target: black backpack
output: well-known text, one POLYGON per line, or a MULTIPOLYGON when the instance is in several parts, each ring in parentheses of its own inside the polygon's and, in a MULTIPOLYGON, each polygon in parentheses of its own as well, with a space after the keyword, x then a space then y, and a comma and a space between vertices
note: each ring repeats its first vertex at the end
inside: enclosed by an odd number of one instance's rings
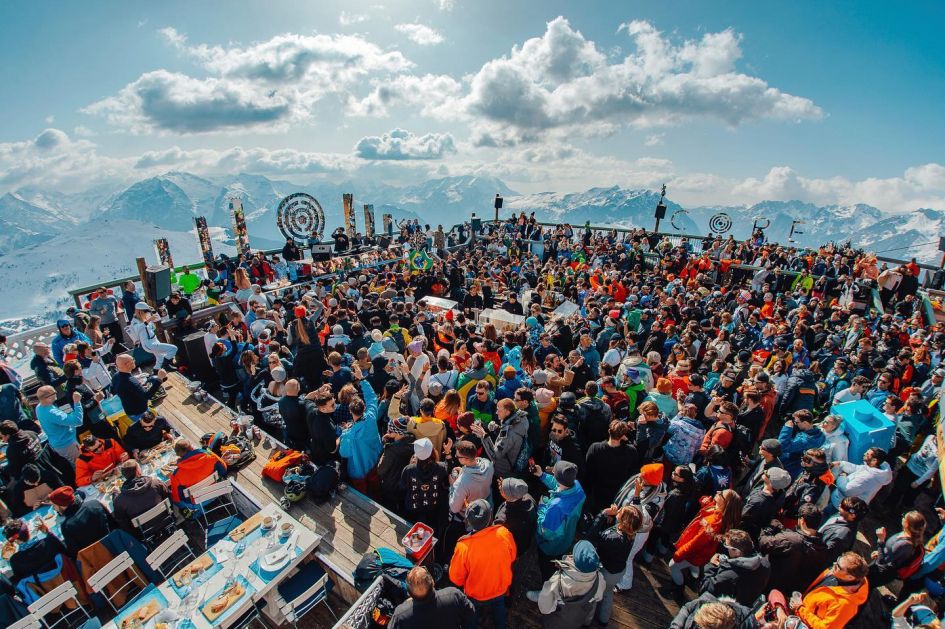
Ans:
POLYGON ((329 501, 334 497, 339 481, 339 472, 334 464, 328 464, 317 467, 311 466, 305 472, 311 472, 306 481, 306 488, 307 496, 317 504, 322 504, 329 501))

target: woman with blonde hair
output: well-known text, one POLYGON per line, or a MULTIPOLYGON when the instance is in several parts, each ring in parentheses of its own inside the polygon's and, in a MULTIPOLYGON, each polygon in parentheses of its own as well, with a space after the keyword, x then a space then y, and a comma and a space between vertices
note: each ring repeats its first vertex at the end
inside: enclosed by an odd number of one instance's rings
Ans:
POLYGON ((234 284, 236 288, 236 298, 239 304, 244 307, 253 293, 252 285, 247 272, 242 268, 237 268, 234 272, 234 284))

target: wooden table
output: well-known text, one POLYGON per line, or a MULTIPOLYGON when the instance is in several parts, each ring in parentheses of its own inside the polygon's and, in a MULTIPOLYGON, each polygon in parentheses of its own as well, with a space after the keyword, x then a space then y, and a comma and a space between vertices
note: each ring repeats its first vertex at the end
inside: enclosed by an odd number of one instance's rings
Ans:
MULTIPOLYGON (((190 587, 197 587, 201 597, 201 603, 189 617, 194 629, 208 629, 219 626, 219 620, 211 624, 201 610, 224 588, 229 577, 244 579, 250 588, 241 600, 235 602, 220 618, 224 620, 241 609, 245 610, 245 599, 250 596, 255 601, 263 599, 267 602, 263 612, 279 625, 284 620, 279 613, 277 586, 295 572, 300 563, 316 549, 321 540, 321 536, 278 507, 275 503, 270 503, 261 510, 262 516, 279 517, 274 531, 265 536, 261 528, 247 534, 246 549, 237 557, 225 549, 236 545, 228 538, 220 541, 207 552, 213 555, 213 565, 207 572, 209 576, 206 581, 190 587), (264 580, 255 570, 257 562, 265 553, 266 545, 270 539, 278 536, 278 530, 286 521, 294 525, 293 535, 298 554, 292 559, 269 580, 264 580)), ((175 587, 169 580, 157 586, 157 591, 167 602, 167 608, 179 614, 187 591, 175 587)), ((119 629, 122 618, 139 608, 143 601, 139 600, 127 605, 115 619, 104 626, 108 629, 119 629)), ((154 623, 153 619, 144 625, 144 629, 152 629, 154 623)))

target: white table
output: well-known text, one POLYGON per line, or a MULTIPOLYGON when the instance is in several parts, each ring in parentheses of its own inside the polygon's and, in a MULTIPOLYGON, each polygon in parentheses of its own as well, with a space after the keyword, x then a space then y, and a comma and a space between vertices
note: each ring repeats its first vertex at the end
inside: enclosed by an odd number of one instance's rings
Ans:
MULTIPOLYGON (((266 603, 264 613, 278 623, 285 619, 281 617, 278 606, 278 592, 274 589, 297 569, 299 564, 314 551, 321 541, 321 536, 314 531, 305 527, 297 520, 272 502, 261 510, 263 516, 279 517, 276 530, 268 535, 277 536, 279 527, 288 521, 294 525, 292 536, 296 538, 296 546, 302 551, 284 567, 269 582, 264 582, 250 566, 262 555, 261 551, 268 539, 264 537, 251 543, 239 557, 225 558, 222 562, 222 569, 211 576, 206 583, 201 585, 203 599, 199 607, 191 615, 190 619, 195 629, 210 629, 215 626, 208 621, 200 610, 204 604, 223 588, 229 575, 242 575, 257 590, 252 595, 255 600, 265 599, 266 603)), ((177 611, 181 604, 181 598, 168 581, 157 587, 167 600, 169 609, 177 611)), ((233 544, 228 538, 213 546, 210 550, 219 561, 221 559, 220 544, 233 544)), ((107 629, 119 629, 113 621, 103 626, 107 629)), ((145 624, 144 629, 151 629, 154 624, 153 619, 145 624)), ((244 600, 233 604, 237 607, 242 607, 244 600)))

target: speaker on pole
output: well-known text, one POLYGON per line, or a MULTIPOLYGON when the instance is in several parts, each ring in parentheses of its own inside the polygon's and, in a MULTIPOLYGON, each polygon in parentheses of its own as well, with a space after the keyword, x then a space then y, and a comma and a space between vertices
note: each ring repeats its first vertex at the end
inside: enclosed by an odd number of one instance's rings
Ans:
POLYGON ((332 255, 332 245, 328 244, 319 244, 321 243, 311 245, 311 253, 313 261, 327 261, 331 259, 332 255))
POLYGON ((148 266, 145 270, 144 287, 148 301, 152 301, 156 304, 166 300, 169 296, 171 291, 170 276, 170 268, 161 264, 160 266, 148 266))

